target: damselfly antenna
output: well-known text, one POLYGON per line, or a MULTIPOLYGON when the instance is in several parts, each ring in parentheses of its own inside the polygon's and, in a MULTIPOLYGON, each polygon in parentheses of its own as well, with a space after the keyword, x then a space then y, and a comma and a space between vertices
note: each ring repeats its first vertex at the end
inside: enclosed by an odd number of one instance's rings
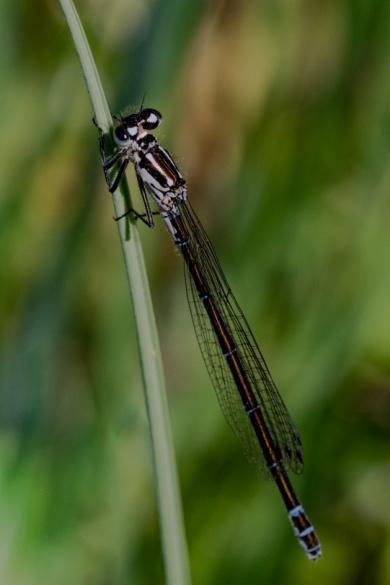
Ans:
POLYGON ((146 92, 144 92, 141 103, 139 110, 140 113, 143 109, 143 107, 145 100, 146 96, 146 92))

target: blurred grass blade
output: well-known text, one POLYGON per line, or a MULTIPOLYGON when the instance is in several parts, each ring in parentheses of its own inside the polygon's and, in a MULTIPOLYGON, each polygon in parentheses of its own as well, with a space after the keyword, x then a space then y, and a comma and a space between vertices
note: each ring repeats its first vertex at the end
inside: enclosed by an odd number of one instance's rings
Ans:
MULTIPOLYGON (((188 558, 175 460, 171 436, 161 357, 157 333, 142 251, 136 226, 127 220, 117 222, 129 285, 131 300, 134 312, 144 385, 145 396, 151 434, 153 456, 166 578, 168 585, 188 585, 190 581, 188 558)), ((71 33, 79 58, 97 123, 105 132, 111 127, 112 121, 109 109, 89 46, 78 15, 71 0, 59 0, 71 33)), ((113 197, 113 201, 116 217, 125 211, 125 202, 130 203, 127 186, 122 190, 117 190, 113 197)))

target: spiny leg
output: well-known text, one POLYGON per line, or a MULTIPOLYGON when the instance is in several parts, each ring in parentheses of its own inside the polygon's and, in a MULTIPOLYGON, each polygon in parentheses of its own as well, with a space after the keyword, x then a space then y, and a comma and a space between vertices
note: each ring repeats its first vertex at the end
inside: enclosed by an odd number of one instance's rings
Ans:
POLYGON ((136 169, 136 174, 138 185, 144 205, 145 210, 145 214, 137 214, 141 216, 146 216, 146 220, 142 219, 147 226, 153 229, 154 225, 153 215, 158 215, 158 212, 152 212, 149 201, 148 194, 146 190, 145 185, 143 182, 136 169))
MULTIPOLYGON (((95 118, 91 119, 98 131, 99 137, 99 151, 105 177, 106 182, 109 188, 110 192, 113 192, 111 185, 112 181, 108 172, 113 166, 123 158, 124 153, 120 150, 108 157, 106 156, 105 139, 106 135, 102 129, 97 123, 95 118)), ((124 172, 121 167, 117 174, 119 174, 124 172)), ((115 178, 114 181, 115 184, 115 178)))
POLYGON ((106 172, 105 173, 106 180, 110 193, 114 193, 123 177, 125 173, 126 168, 129 162, 129 160, 128 159, 124 159, 121 164, 121 165, 116 175, 111 183, 110 178, 106 172))
MULTIPOLYGON (((146 213, 140 213, 135 210, 136 209, 131 208, 119 216, 114 218, 115 221, 118 221, 128 215, 132 214, 135 220, 140 220, 146 225, 150 228, 154 228, 154 223, 153 219, 151 224, 148 220, 148 218, 146 213)), ((160 212, 156 211, 151 211, 151 215, 160 215, 160 212)))

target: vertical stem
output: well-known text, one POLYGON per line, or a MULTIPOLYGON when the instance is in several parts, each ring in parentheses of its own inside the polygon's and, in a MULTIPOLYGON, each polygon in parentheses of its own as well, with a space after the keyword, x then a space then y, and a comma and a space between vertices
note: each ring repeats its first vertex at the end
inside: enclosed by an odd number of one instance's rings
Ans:
MULTIPOLYGON (((169 417, 160 349, 151 298, 139 236, 135 225, 127 217, 118 222, 118 228, 128 281, 131 301, 134 313, 141 364, 145 398, 148 415, 151 440, 162 544, 166 577, 166 582, 170 585, 190 585, 191 580, 190 575, 178 478, 169 421, 169 417)), ((104 131, 108 131, 112 124, 111 116, 89 45, 76 10, 71 0, 59 0, 72 36, 75 47, 77 51, 97 123, 104 131)), ((113 195, 113 203, 116 216, 122 215, 125 210, 125 203, 130 201, 127 185, 123 188, 123 184, 113 195)))

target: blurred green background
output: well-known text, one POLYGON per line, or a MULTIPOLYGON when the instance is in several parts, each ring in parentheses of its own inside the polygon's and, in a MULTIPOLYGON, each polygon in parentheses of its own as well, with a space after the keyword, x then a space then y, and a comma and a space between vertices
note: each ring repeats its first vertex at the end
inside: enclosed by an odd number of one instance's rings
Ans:
MULTIPOLYGON (((137 109, 146 91, 146 105, 163 111, 164 123, 157 135, 174 155, 188 181, 191 200, 209 233, 227 276, 255 332, 278 385, 303 438, 306 460, 304 475, 292 479, 318 531, 325 555, 317 565, 309 562, 295 542, 275 486, 260 480, 245 460, 236 439, 223 418, 196 343, 185 297, 182 263, 162 225, 152 231, 140 224, 162 347, 194 585, 304 584, 384 584, 390 582, 389 430, 390 394, 390 165, 390 53, 390 4, 384 0, 267 1, 79 0, 78 6, 113 112, 132 104, 137 109)), ((76 54, 57 2, 0 1, 1 150, 0 275, 1 356, 0 361, 0 582, 5 585, 89 585, 160 584, 164 581, 148 434, 133 320, 112 206, 102 176, 90 106, 76 54)))

